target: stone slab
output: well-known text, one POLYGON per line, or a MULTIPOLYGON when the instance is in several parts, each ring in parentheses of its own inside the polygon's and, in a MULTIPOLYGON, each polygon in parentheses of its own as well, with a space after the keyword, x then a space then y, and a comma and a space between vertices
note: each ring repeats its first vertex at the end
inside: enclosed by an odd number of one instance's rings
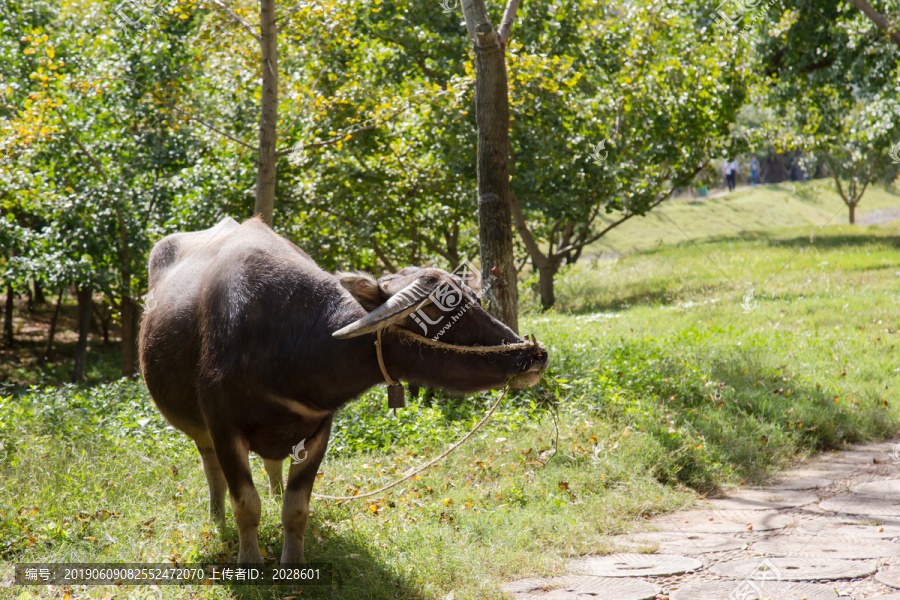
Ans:
POLYGON ((736 533, 748 531, 765 531, 783 528, 794 523, 794 519, 777 511, 759 510, 694 510, 667 515, 662 515, 651 520, 652 525, 663 531, 691 532, 704 533, 736 533))
POLYGON ((729 494, 728 498, 716 498, 703 500, 704 503, 719 509, 758 510, 773 510, 796 507, 819 502, 820 498, 817 494, 809 492, 792 490, 744 489, 729 494))
POLYGON ((660 553, 694 555, 706 553, 727 551, 739 549, 746 546, 747 542, 726 534, 688 533, 683 534, 678 532, 653 532, 626 536, 616 536, 620 539, 613 539, 616 543, 630 550, 654 548, 660 553))
POLYGON ((865 472, 870 468, 878 466, 870 461, 866 462, 852 463, 833 461, 816 461, 805 465, 812 470, 818 470, 823 473, 829 473, 829 475, 820 475, 829 478, 835 478, 832 474, 837 474, 845 477, 849 474, 865 472))
POLYGON ((817 469, 807 468, 808 469, 788 471, 781 474, 783 477, 792 478, 810 477, 830 479, 833 483, 845 480, 854 474, 854 470, 842 471, 829 470, 826 468, 817 469))
POLYGON ((879 480, 862 483, 851 486, 851 490, 854 494, 871 497, 877 497, 891 499, 900 503, 900 480, 896 479, 891 479, 887 480, 879 480))
POLYGON ((875 461, 882 463, 886 461, 890 462, 890 455, 879 456, 879 453, 854 450, 847 450, 834 453, 829 453, 818 456, 817 460, 825 463, 838 462, 850 464, 877 464, 875 461))
POLYGON ((658 586, 642 581, 635 581, 578 575, 567 575, 567 576, 547 578, 530 578, 507 583, 500 586, 504 591, 514 595, 515 600, 584 600, 587 596, 593 600, 652 600, 661 592, 658 586))
POLYGON ((882 569, 876 574, 875 579, 882 584, 895 588, 900 588, 900 567, 887 567, 882 569))
POLYGON ((774 556, 829 557, 847 559, 874 559, 900 555, 900 544, 885 540, 859 536, 803 535, 790 535, 788 536, 775 536, 752 543, 750 550, 774 556))
POLYGON ((827 600, 836 600, 841 597, 834 591, 833 586, 796 582, 748 581, 737 582, 723 582, 707 583, 679 589, 671 592, 669 596, 670 600, 827 600))
POLYGON ((848 579, 869 576, 877 571, 876 561, 863 561, 829 558, 783 557, 771 557, 771 558, 740 560, 716 564, 709 568, 711 572, 727 577, 740 580, 814 581, 848 579))
POLYGON ((822 501, 819 505, 822 510, 833 512, 858 515, 879 516, 894 518, 900 517, 900 502, 893 501, 888 499, 856 495, 845 495, 835 497, 822 501))
POLYGON ((568 569, 581 574, 603 577, 631 577, 676 575, 697 570, 703 567, 702 562, 694 558, 680 555, 657 554, 621 553, 604 556, 593 556, 583 557, 569 562, 568 569))
POLYGON ((842 523, 836 521, 824 523, 820 520, 803 522, 796 529, 805 534, 822 537, 827 536, 855 536, 875 538, 895 538, 900 537, 900 522, 888 520, 878 524, 861 522, 857 523, 842 523))
POLYGON ((766 489, 777 490, 808 490, 825 488, 833 484, 833 480, 815 476, 802 476, 800 477, 789 477, 778 481, 766 489))

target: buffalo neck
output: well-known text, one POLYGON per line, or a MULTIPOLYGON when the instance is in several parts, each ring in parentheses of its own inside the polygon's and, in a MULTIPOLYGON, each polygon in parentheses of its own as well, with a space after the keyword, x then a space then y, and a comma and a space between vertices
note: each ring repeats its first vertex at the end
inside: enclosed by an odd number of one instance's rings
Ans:
MULTIPOLYGON (((334 410, 373 387, 385 381, 378 363, 375 344, 376 338, 375 333, 344 339, 332 338, 332 333, 365 315, 366 311, 361 306, 344 304, 333 313, 331 318, 321 322, 323 326, 318 333, 323 342, 316 347, 306 346, 296 348, 302 368, 298 370, 298 376, 291 385, 302 388, 305 393, 293 395, 304 397, 323 408, 334 410)), ((399 377, 392 374, 395 379, 399 377)))

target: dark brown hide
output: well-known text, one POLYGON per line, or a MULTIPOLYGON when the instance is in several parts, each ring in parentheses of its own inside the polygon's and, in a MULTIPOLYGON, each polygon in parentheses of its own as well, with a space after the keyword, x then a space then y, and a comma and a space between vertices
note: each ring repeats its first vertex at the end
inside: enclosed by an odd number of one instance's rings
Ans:
MULTIPOLYGON (((451 281, 463 290, 468 307, 440 337, 440 341, 454 345, 487 346, 524 341, 481 308, 473 292, 442 270, 408 268, 377 281, 362 274, 333 275, 321 270, 308 255, 255 218, 240 225, 228 218, 210 230, 167 236, 154 247, 150 259, 150 289, 140 335, 140 358, 146 384, 159 410, 172 424, 193 438, 201 454, 210 489, 212 515, 222 518, 226 483, 241 538, 239 562, 261 562, 256 535, 259 519, 259 498, 253 486, 247 451, 255 452, 265 459, 273 491, 281 489, 281 462, 305 439, 304 461, 290 466, 282 517, 286 532, 282 563, 303 561, 303 538, 312 483, 326 448, 334 411, 369 388, 384 381, 376 357, 373 332, 348 339, 336 339, 331 334, 363 317, 413 281, 427 281, 435 285, 451 281)), ((471 392, 501 387, 514 377, 534 383, 547 363, 547 353, 529 349, 484 355, 449 352, 402 341, 388 327, 382 335, 386 368, 394 379, 460 392, 471 392)), ((431 321, 449 322, 449 317, 431 303, 422 308, 431 321)), ((411 316, 396 325, 421 333, 411 316)))

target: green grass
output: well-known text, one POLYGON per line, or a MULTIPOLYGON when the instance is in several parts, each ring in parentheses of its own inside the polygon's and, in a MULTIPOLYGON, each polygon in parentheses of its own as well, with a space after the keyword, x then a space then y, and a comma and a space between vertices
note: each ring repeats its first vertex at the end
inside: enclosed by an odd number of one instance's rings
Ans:
MULTIPOLYGON (((807 182, 772 184, 734 192, 725 196, 708 199, 676 199, 665 203, 645 216, 632 219, 614 229, 600 240, 587 248, 586 254, 606 254, 619 255, 656 248, 662 245, 678 244, 688 239, 697 241, 720 237, 732 237, 748 232, 761 232, 771 230, 774 225, 788 228, 799 228, 807 235, 825 224, 838 225, 847 223, 849 211, 835 190, 832 180, 816 180, 807 182)), ((873 186, 864 195, 857 210, 857 219, 879 210, 900 208, 900 190, 873 186)))
MULTIPOLYGON (((895 433, 900 422, 895 396, 900 380, 896 357, 900 326, 896 305, 900 284, 900 234, 888 228, 829 227, 810 241, 807 227, 746 235, 742 238, 685 244, 569 269, 560 276, 560 311, 523 317, 522 331, 534 331, 551 352, 551 371, 539 387, 512 396, 485 429, 443 463, 372 501, 344 504, 316 501, 307 536, 308 560, 334 563, 337 583, 328 597, 386 599, 503 598, 498 585, 509 578, 557 573, 572 555, 611 550, 610 535, 640 528, 648 516, 689 506, 699 495, 740 483, 765 481, 776 470, 808 452, 895 433)), ((14 562, 63 561, 222 561, 236 558, 235 526, 219 531, 208 521, 206 487, 194 447, 156 413, 139 379, 87 388, 43 388, 8 397, 0 406, 0 536, 1 580, 8 582, 14 562)), ((395 413, 387 411, 380 387, 340 412, 316 492, 330 494, 377 487, 434 455, 472 426, 495 395, 415 401, 395 413)), ((164 589, 166 598, 252 598, 315 597, 324 592, 233 587, 164 589)), ((280 553, 279 506, 268 494, 261 463, 254 459, 256 482, 264 501, 261 543, 269 557, 280 553)), ((148 589, 76 588, 71 597, 115 597, 155 591, 148 589)), ((23 589, 0 589, 0 597, 19 598, 23 589)), ((64 589, 40 590, 41 597, 63 597, 64 589)))

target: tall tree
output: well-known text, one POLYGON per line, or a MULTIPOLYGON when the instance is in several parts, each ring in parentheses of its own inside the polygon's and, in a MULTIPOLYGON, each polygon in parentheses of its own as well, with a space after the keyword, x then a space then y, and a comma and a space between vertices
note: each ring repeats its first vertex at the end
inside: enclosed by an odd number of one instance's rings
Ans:
POLYGON ((37 85, 6 123, 18 131, 36 131, 27 151, 12 171, 3 174, 12 201, 4 208, 21 214, 28 210, 41 217, 28 228, 26 252, 22 256, 57 289, 73 284, 78 290, 81 328, 73 379, 81 379, 86 362, 87 332, 94 293, 103 293, 117 306, 122 330, 121 371, 126 377, 135 371, 136 299, 146 285, 145 268, 151 233, 167 216, 174 195, 172 181, 178 182, 184 165, 183 149, 191 144, 190 131, 179 128, 176 111, 171 110, 171 97, 185 87, 177 75, 193 48, 180 42, 194 30, 194 20, 181 9, 162 15, 153 27, 141 32, 109 27, 108 6, 98 3, 85 3, 65 13, 44 27, 34 28, 22 38, 24 54, 39 57, 26 78, 37 85))
POLYGON ((275 202, 285 216, 276 225, 328 268, 361 268, 393 271, 405 265, 437 264, 452 269, 461 259, 477 257, 476 203, 471 191, 475 186, 476 136, 470 98, 475 81, 466 57, 468 37, 461 35, 459 13, 442 12, 441 3, 382 4, 374 11, 370 3, 353 1, 351 10, 329 12, 328 36, 316 35, 322 24, 320 15, 304 6, 290 13, 284 24, 285 38, 309 40, 300 45, 284 44, 283 71, 293 74, 283 82, 282 138, 294 140, 296 150, 279 163, 279 188, 275 202))
POLYGON ((898 172, 895 146, 900 140, 900 38, 895 24, 899 15, 896 3, 884 0, 837 3, 820 0, 808 4, 794 0, 777 0, 768 7, 769 18, 759 24, 764 32, 758 50, 767 77, 764 83, 769 104, 777 109, 784 125, 779 133, 782 147, 805 150, 825 164, 835 182, 835 188, 848 208, 850 222, 855 223, 857 208, 866 189, 874 183, 892 181, 898 172))
POLYGON ((276 180, 276 154, 278 115, 278 58, 277 31, 275 23, 275 0, 260 0, 260 36, 262 83, 260 106, 258 167, 256 190, 256 202, 254 212, 261 215, 264 221, 271 226, 273 222, 276 180))
POLYGON ((214 5, 229 16, 257 41, 260 47, 259 64, 261 75, 261 87, 259 113, 258 142, 256 161, 257 168, 254 213, 261 216, 268 225, 273 225, 276 192, 277 160, 279 75, 278 30, 276 23, 276 0, 259 0, 259 33, 236 12, 219 0, 212 0, 214 5))
POLYGON ((890 95, 879 94, 862 99, 840 99, 837 94, 828 94, 819 89, 815 95, 806 97, 795 112, 795 118, 804 135, 800 136, 807 142, 800 146, 826 165, 839 195, 848 209, 849 224, 856 224, 856 210, 866 190, 875 183, 892 183, 900 172, 900 159, 897 155, 900 148, 900 103, 897 98, 898 89, 890 95))
POLYGON ((506 67, 506 48, 519 5, 519 0, 509 0, 499 30, 491 24, 484 0, 463 0, 462 5, 468 33, 474 44, 475 62, 475 108, 478 134, 477 149, 477 188, 482 277, 485 287, 484 297, 489 311, 513 330, 518 332, 518 306, 517 273, 514 259, 512 235, 512 199, 509 182, 509 112, 508 81, 506 67))
POLYGON ((875 10, 867 0, 851 0, 851 3, 857 8, 885 34, 888 36, 893 43, 900 47, 900 27, 888 20, 885 15, 875 10))
POLYGON ((739 37, 704 26, 709 16, 697 13, 692 2, 651 0, 615 8, 584 0, 562 2, 532 2, 523 6, 523 26, 510 53, 513 108, 513 213, 516 226, 538 275, 542 308, 549 309, 555 302, 554 279, 562 265, 577 262, 586 248, 615 228, 661 205, 678 187, 687 187, 701 168, 720 153, 729 136, 729 127, 745 96, 744 55, 739 37))

